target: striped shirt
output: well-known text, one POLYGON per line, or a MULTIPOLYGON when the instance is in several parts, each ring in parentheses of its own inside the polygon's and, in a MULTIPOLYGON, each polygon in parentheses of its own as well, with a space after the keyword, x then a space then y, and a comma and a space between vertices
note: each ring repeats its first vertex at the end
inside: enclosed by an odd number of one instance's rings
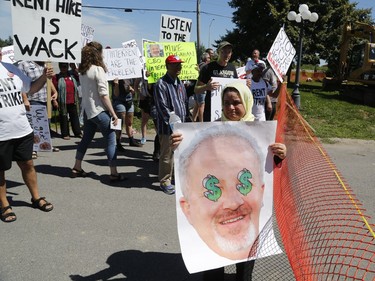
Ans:
POLYGON ((187 110, 187 106, 188 100, 186 90, 184 85, 178 77, 175 81, 167 72, 162 78, 157 81, 154 88, 154 98, 157 111, 157 127, 159 135, 171 135, 171 130, 169 124, 169 112, 174 111, 180 118, 184 122, 186 118, 187 110))
MULTIPOLYGON (((23 62, 19 63, 18 68, 27 76, 33 81, 37 80, 42 74, 43 76, 44 66, 41 66, 35 62, 31 61, 21 61, 23 62)), ((45 84, 39 91, 29 96, 28 94, 28 99, 31 101, 35 101, 45 103, 47 102, 47 84, 45 84)))

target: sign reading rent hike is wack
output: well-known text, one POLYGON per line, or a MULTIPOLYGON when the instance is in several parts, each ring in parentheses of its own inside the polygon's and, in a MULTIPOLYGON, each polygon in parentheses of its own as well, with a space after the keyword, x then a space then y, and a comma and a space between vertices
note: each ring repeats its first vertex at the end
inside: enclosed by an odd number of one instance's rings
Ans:
POLYGON ((81 62, 81 23, 82 7, 81 0, 12 0, 12 21, 14 41, 14 52, 17 60, 55 61, 58 62, 81 62))

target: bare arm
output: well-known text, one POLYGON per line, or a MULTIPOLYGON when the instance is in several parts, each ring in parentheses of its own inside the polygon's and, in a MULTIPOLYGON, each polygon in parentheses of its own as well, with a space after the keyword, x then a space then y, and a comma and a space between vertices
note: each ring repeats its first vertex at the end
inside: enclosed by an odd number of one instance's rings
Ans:
POLYGON ((205 84, 201 81, 197 81, 196 85, 195 83, 194 92, 196 94, 201 94, 205 92, 206 91, 210 91, 215 90, 219 87, 219 83, 217 82, 212 82, 212 79, 211 79, 206 83, 208 84, 205 84))
POLYGON ((28 93, 26 94, 31 95, 39 91, 45 84, 47 80, 47 78, 50 79, 53 77, 54 73, 52 66, 47 68, 44 68, 43 74, 36 80, 31 83, 30 89, 28 93))

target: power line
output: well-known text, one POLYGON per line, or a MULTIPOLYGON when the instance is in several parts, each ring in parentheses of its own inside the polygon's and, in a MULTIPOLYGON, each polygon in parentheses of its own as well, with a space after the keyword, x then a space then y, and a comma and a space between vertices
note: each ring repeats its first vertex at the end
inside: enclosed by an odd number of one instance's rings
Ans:
MULTIPOLYGON (((139 11, 158 12, 170 12, 189 13, 196 13, 196 11, 186 10, 165 9, 145 8, 127 8, 117 7, 101 6, 97 6, 83 5, 81 6, 85 8, 100 9, 106 9, 117 10, 126 12, 139 11)), ((218 14, 211 13, 202 11, 200 11, 200 13, 213 16, 228 18, 232 18, 231 17, 218 14)))

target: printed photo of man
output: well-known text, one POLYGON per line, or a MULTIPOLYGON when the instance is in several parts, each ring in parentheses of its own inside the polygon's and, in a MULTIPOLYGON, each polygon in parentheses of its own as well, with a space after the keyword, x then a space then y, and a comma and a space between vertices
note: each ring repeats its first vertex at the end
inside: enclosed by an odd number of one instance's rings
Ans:
MULTIPOLYGON (((228 122, 220 122, 220 124, 205 123, 204 128, 198 129, 192 133, 190 142, 186 140, 185 147, 181 147, 187 136, 184 130, 184 139, 175 152, 176 156, 176 188, 178 182, 179 190, 176 195, 180 241, 185 264, 186 264, 183 248, 195 257, 188 257, 192 263, 203 270, 203 266, 198 265, 197 256, 202 261, 210 261, 216 259, 218 263, 207 264, 206 269, 222 266, 253 258, 258 255, 258 237, 263 227, 270 218, 272 214, 272 173, 266 172, 272 170, 272 156, 267 149, 268 145, 274 141, 274 133, 263 143, 258 142, 262 137, 255 137, 247 131, 249 126, 245 124, 228 124, 228 122), (268 203, 265 209, 265 199, 268 203), (267 173, 268 180, 264 179, 267 173), (192 232, 188 232, 192 226, 192 232)), ((275 128, 265 126, 262 131, 275 128)), ((196 272, 200 270, 192 270, 187 266, 189 272, 196 272)), ((188 124, 182 124, 188 126, 195 126, 188 124)))

